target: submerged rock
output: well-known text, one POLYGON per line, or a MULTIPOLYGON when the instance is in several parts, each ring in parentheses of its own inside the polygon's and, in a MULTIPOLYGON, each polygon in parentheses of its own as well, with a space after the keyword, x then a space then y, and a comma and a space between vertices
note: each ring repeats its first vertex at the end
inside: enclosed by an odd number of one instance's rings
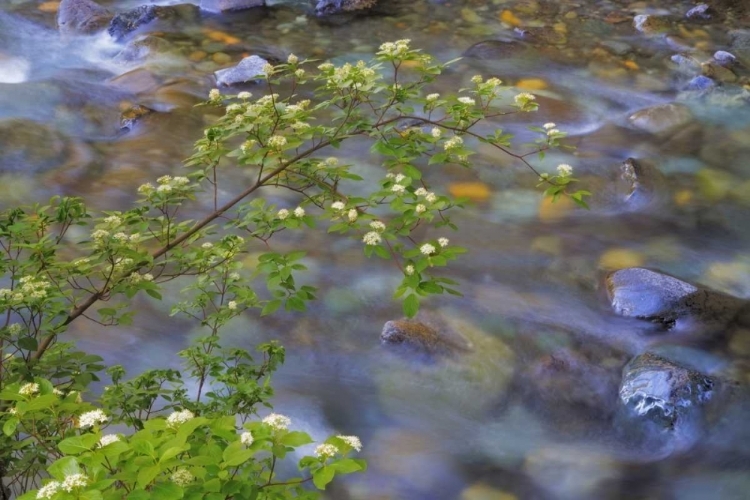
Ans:
POLYGON ((143 5, 131 10, 118 14, 112 19, 108 28, 108 32, 115 40, 121 40, 139 28, 156 20, 177 19, 187 18, 195 14, 197 8, 190 4, 181 4, 183 5, 170 6, 143 5))
POLYGON ((123 131, 128 131, 133 129, 136 123, 146 116, 153 114, 155 110, 139 104, 137 104, 122 112, 120 119, 120 129, 123 131))
POLYGON ((703 3, 694 7, 687 11, 686 16, 688 19, 695 20, 709 20, 716 15, 712 8, 708 5, 703 3))
POLYGON ((654 134, 661 134, 671 132, 688 124, 693 120, 693 116, 688 107, 678 103, 668 103, 642 109, 632 114, 629 118, 630 123, 635 127, 641 130, 654 134))
POLYGON ((237 66, 216 71, 215 75, 218 85, 223 86, 228 86, 245 83, 254 83, 258 81, 258 77, 265 75, 264 68, 268 61, 256 55, 243 58, 237 66))
POLYGON ((112 13, 91 0, 62 0, 58 8, 57 21, 59 31, 64 34, 90 34, 101 30, 109 23, 112 18, 112 13))
POLYGON ((652 207, 664 199, 663 195, 666 190, 666 182, 663 174, 653 163, 640 159, 628 158, 615 169, 607 185, 597 191, 592 200, 592 207, 597 208, 610 209, 622 212, 630 212, 652 207))
POLYGON ((666 19, 652 15, 638 15, 633 18, 633 25, 635 29, 643 33, 650 34, 656 33, 664 31, 669 28, 669 23, 666 19))
POLYGON ((258 7, 262 7, 266 4, 265 0, 201 0, 200 5, 200 9, 210 12, 220 12, 235 11, 258 7))
POLYGON ((487 40, 476 43, 470 47, 464 52, 463 57, 484 60, 498 60, 514 56, 525 49, 524 45, 517 41, 491 40, 487 40))
POLYGON ((315 2, 314 9, 317 16, 324 16, 340 14, 347 14, 368 11, 377 5, 378 0, 318 0, 315 2))
POLYGON ((31 175, 38 174, 65 166, 74 161, 83 161, 82 146, 76 144, 69 138, 58 131, 43 124, 23 119, 12 119, 0 121, 0 169, 0 173, 19 173, 31 175))
POLYGON ((743 300, 711 290, 693 285, 668 275, 647 269, 638 267, 622 269, 611 273, 606 277, 606 289, 612 308, 620 315, 652 321, 668 329, 686 330, 704 334, 721 332, 734 322, 745 304, 743 300))
POLYGON ((174 44, 158 36, 147 35, 127 43, 126 47, 115 56, 114 60, 123 63, 131 63, 141 61, 149 57, 160 54, 164 54, 176 49, 174 44))
POLYGON ((405 319, 400 319, 386 322, 381 333, 381 339, 384 344, 394 346, 399 345, 419 353, 430 355, 453 355, 471 350, 471 345, 467 340, 452 332, 440 332, 434 327, 420 321, 405 319))

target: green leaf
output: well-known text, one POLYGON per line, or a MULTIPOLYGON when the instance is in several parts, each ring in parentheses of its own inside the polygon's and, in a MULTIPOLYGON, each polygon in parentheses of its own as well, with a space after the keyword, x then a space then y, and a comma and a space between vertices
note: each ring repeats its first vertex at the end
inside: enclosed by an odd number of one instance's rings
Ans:
POLYGON ((313 472, 313 482, 316 487, 321 490, 325 490, 326 486, 331 482, 335 474, 335 470, 331 467, 325 467, 325 466, 313 472))
POLYGON ((48 395, 39 396, 34 398, 27 402, 17 404, 20 408, 22 407, 24 412, 34 411, 39 410, 46 409, 50 407, 58 401, 58 397, 54 394, 46 394, 48 395))
POLYGON ((409 318, 414 318, 419 310, 419 298, 413 294, 406 297, 403 303, 403 311, 405 315, 409 318))
POLYGON ((51 476, 60 481, 64 481, 65 477, 71 475, 80 473, 79 465, 75 457, 63 457, 48 467, 47 471, 51 476))
POLYGON ((196 417, 181 424, 177 431, 177 437, 180 438, 182 442, 186 441, 189 436, 198 428, 208 423, 209 420, 205 417, 196 417))
POLYGON ((137 483, 139 487, 144 488, 148 486, 153 480, 161 471, 161 466, 157 464, 150 466, 139 469, 141 470, 138 473, 137 479, 137 483))
POLYGON ((264 316, 272 314, 282 305, 282 301, 279 299, 275 299, 266 303, 264 307, 261 312, 261 316, 264 316))
POLYGON ((14 416, 6 421, 3 426, 3 432, 5 436, 10 436, 14 433, 17 426, 19 422, 19 418, 14 416))
POLYGON ((35 337, 30 336, 26 336, 19 339, 17 343, 20 348, 24 350, 31 351, 36 351, 38 347, 38 343, 35 337))
POLYGON ((355 472, 362 471, 362 465, 358 461, 349 458, 345 458, 338 461, 330 465, 333 469, 334 467, 336 471, 340 473, 351 473, 355 472))
POLYGON ((158 300, 162 300, 162 296, 161 295, 157 290, 149 288, 145 290, 148 295, 158 300))
POLYGON ((142 489, 138 490, 135 490, 130 493, 126 498, 128 500, 150 500, 151 498, 150 493, 142 489))
POLYGON ((164 462, 176 456, 185 451, 190 449, 190 445, 185 445, 183 446, 176 446, 170 447, 164 451, 163 455, 159 458, 159 462, 163 463, 164 462))
POLYGON ((242 464, 251 458, 255 454, 254 450, 247 449, 240 441, 235 441, 226 447, 222 455, 223 462, 222 465, 223 468, 237 466, 242 464))
POLYGON ((177 500, 183 498, 184 494, 184 489, 171 482, 164 482, 162 483, 158 483, 154 485, 151 491, 151 498, 161 500, 177 500))
POLYGON ((203 483, 203 490, 207 492, 221 492, 222 481, 218 478, 214 478, 210 480, 203 483))
POLYGON ((58 446, 61 452, 68 455, 77 455, 90 450, 93 448, 94 443, 98 442, 98 436, 95 434, 88 434, 83 436, 72 436, 61 441, 58 446), (93 437, 93 443, 91 442, 93 437))
POLYGON ((302 446, 306 444, 312 443, 313 441, 307 433, 299 431, 292 431, 284 435, 279 441, 283 445, 287 446, 296 447, 302 446))
POLYGON ((90 490, 80 493, 80 494, 78 498, 82 500, 101 500, 103 499, 101 491, 97 490, 90 490))

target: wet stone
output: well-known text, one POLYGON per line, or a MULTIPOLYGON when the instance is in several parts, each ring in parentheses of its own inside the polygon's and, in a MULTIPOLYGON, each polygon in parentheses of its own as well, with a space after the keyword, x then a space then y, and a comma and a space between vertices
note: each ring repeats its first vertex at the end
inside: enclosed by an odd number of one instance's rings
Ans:
POLYGON ((259 76, 265 75, 264 68, 268 61, 258 56, 254 55, 245 58, 236 66, 216 71, 215 75, 218 85, 224 86, 228 86, 245 83, 256 83, 259 76))
POLYGON ((184 5, 170 6, 143 5, 129 11, 118 14, 112 19, 108 28, 108 32, 115 40, 121 40, 141 27, 150 23, 156 20, 177 20, 187 18, 195 14, 196 7, 189 4, 182 4, 184 5))
POLYGON ((166 53, 175 49, 174 44, 160 37, 148 35, 138 39, 134 40, 127 44, 125 48, 115 56, 114 61, 125 63, 130 63, 144 60, 150 56, 166 53))
POLYGON ((668 29, 669 25, 668 21, 666 19, 652 15, 638 15, 633 18, 633 26, 638 31, 647 34, 652 34, 662 32, 668 29))
POLYGON ((138 121, 139 121, 144 117, 156 112, 154 110, 142 105, 135 105, 122 112, 120 119, 120 129, 124 131, 132 130, 138 121))
POLYGON ((718 81, 731 83, 737 81, 737 76, 730 70, 718 64, 710 62, 700 64, 703 75, 718 81))
POLYGON ((515 56, 524 49, 523 45, 516 41, 491 40, 475 43, 464 52, 463 57, 492 61, 515 56))
POLYGON ((716 51, 713 56, 714 61, 718 64, 725 67, 731 67, 737 63, 737 58, 732 54, 726 51, 716 51))
POLYGON ((200 9, 210 12, 221 12, 242 10, 252 8, 265 6, 265 0, 201 0, 200 5, 200 9))
POLYGON ((692 114, 687 106, 677 103, 668 103, 654 106, 637 111, 629 117, 630 123, 635 127, 644 131, 654 134, 668 133, 691 122, 693 118, 692 114))
POLYGON ((686 18, 693 20, 709 20, 716 14, 713 10, 709 5, 705 4, 700 4, 687 11, 686 18))
POLYGON ((693 285, 668 275, 647 269, 635 267, 622 269, 609 274, 606 278, 606 289, 611 306, 617 314, 651 321, 668 329, 686 330, 701 333, 722 333, 737 317, 745 302, 740 299, 711 290, 693 285))
POLYGON ((691 369, 678 365, 663 357, 652 353, 646 353, 636 357, 627 364, 623 371, 623 376, 619 392, 620 401, 635 417, 649 419, 666 429, 673 429, 681 418, 685 418, 686 414, 700 411, 700 407, 712 398, 716 382, 711 378, 691 369))
POLYGON ((62 0, 58 9, 57 22, 59 31, 64 34, 91 34, 101 30, 109 23, 112 18, 112 14, 105 8, 90 0, 62 0))
POLYGON ((689 91, 697 91, 701 92, 711 90, 716 86, 716 82, 710 78, 700 75, 692 79, 685 85, 684 90, 689 91))
POLYGON ((381 333, 381 341, 385 344, 392 346, 398 345, 417 352, 428 355, 454 355, 468 351, 472 348, 468 341, 454 334, 441 332, 435 327, 417 320, 401 319, 386 322, 381 333))
POLYGON ((0 120, 0 142, 3 146, 0 150, 0 173, 19 173, 32 175, 42 173, 62 166, 71 161, 75 156, 76 148, 69 138, 58 131, 48 127, 44 124, 22 119, 0 120))
POLYGON ((331 15, 353 13, 366 11, 371 9, 377 5, 378 0, 318 0, 315 2, 314 9, 317 16, 327 16, 331 15))

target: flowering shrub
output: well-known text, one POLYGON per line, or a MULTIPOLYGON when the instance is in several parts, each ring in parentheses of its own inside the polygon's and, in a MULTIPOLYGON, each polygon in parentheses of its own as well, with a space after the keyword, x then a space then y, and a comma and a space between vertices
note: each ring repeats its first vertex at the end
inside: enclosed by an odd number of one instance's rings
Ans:
POLYGON ((511 147, 511 136, 498 130, 489 135, 478 132, 478 125, 514 113, 531 113, 538 108, 533 94, 522 93, 506 104, 500 97, 505 90, 500 79, 475 76, 458 97, 427 91, 446 66, 402 41, 383 44, 373 61, 301 68, 311 63, 291 55, 285 64, 263 68, 267 88, 257 98, 245 90, 233 97, 212 89, 205 105, 222 109, 223 115, 198 139, 185 176, 164 175, 137 188, 138 199, 129 210, 92 215, 82 199, 54 197, 49 204, 9 209, 0 214, 0 313, 0 477, 4 482, 0 497, 12 494, 24 499, 176 498, 312 498, 337 475, 365 470, 365 462, 348 456, 363 449, 357 436, 336 435, 302 453, 299 477, 278 478, 278 463, 300 447, 313 444, 309 436, 292 429, 290 418, 273 413, 258 421, 258 408, 270 405, 270 376, 284 358, 284 350, 274 343, 259 346, 259 362, 243 349, 221 349, 218 335, 228 321, 251 310, 263 316, 280 310, 302 311, 317 292, 313 286, 296 284, 304 252, 269 252, 267 242, 277 233, 325 226, 327 231, 359 241, 365 254, 392 260, 402 280, 395 293, 407 316, 414 316, 427 296, 445 293, 458 294, 455 282, 436 273, 465 251, 449 240, 450 210, 463 205, 427 182, 422 173, 428 165, 457 164, 469 167, 472 147, 481 142, 529 167, 550 197, 568 196, 583 206, 587 191, 573 191, 573 167, 560 164, 556 175, 540 174, 527 160, 559 146, 565 135, 551 123, 532 128, 540 137, 532 150, 517 154, 511 147), (134 313, 127 300, 142 292, 160 301, 162 283, 188 277, 183 299, 172 311, 196 320, 207 334, 179 354, 187 370, 153 369, 126 381, 123 367, 104 368, 100 356, 76 351, 62 337, 72 322, 86 319, 101 325, 128 325, 134 313), (383 167, 379 182, 355 194, 353 186, 363 179, 330 152, 347 140, 366 140, 383 167), (232 165, 250 180, 231 200, 220 204, 218 192, 226 186, 221 172, 232 165), (274 206, 258 195, 261 187, 290 190, 297 198, 287 206, 274 206), (213 211, 197 222, 183 217, 183 207, 196 201, 212 204, 213 211), (100 396, 83 398, 91 384, 106 375, 111 381, 100 396), (244 269, 241 256, 252 249, 259 253, 255 269, 244 269), (414 236, 414 230, 431 226, 439 236, 425 241, 414 236), (315 101, 298 98, 299 88, 317 88, 315 101), (69 230, 76 225, 89 236, 82 239, 69 230), (186 389, 183 372, 196 390, 186 389))

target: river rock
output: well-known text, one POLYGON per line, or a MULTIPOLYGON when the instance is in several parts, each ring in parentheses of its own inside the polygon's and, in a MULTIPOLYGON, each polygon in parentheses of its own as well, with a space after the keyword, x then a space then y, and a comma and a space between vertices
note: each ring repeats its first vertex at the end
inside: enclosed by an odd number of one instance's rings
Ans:
POLYGON ((733 66, 737 63, 737 59, 734 55, 729 52, 720 50, 715 52, 713 56, 714 61, 718 64, 725 67, 729 67, 733 66))
POLYGON ((606 185, 596 191, 592 200, 592 207, 600 209, 622 212, 631 212, 653 207, 663 200, 667 188, 667 184, 664 176, 655 164, 649 161, 640 159, 628 158, 615 169, 606 185))
POLYGON ((327 16, 331 15, 356 13, 368 11, 377 5, 378 0, 318 0, 314 2, 314 9, 317 16, 327 16))
POLYGON ((709 5, 702 3, 688 10, 685 17, 691 20, 696 20, 703 21, 712 19, 716 14, 714 10, 709 5))
POLYGON ((200 5, 200 9, 210 12, 220 12, 235 11, 258 7, 262 7, 266 4, 265 0, 201 0, 200 5))
POLYGON ((703 75, 718 81, 728 83, 734 82, 737 80, 737 76, 729 69, 714 62, 705 62, 701 64, 701 70, 703 75))
POLYGON ((177 20, 189 18, 195 14, 197 9, 194 5, 187 4, 172 6, 143 5, 131 10, 118 14, 112 19, 108 28, 108 32, 115 40, 121 40, 141 27, 156 20, 177 20))
POLYGON ((91 0, 62 0, 58 8, 57 21, 59 31, 64 34, 90 34, 102 30, 112 18, 112 13, 91 0))
POLYGON ((151 56, 166 53, 175 49, 175 45, 161 37, 151 35, 147 35, 131 41, 114 58, 115 62, 130 63, 141 61, 151 56))
POLYGON ((677 103, 667 103, 642 109, 632 114, 629 118, 629 122, 635 127, 641 130, 654 134, 667 134, 674 131, 679 128, 683 127, 692 121, 693 115, 687 106, 677 103))
POLYGON ((442 311, 428 315, 423 312, 418 320, 396 320, 387 322, 380 337, 384 349, 375 378, 382 396, 382 401, 392 414, 410 418, 424 411, 447 411, 454 414, 457 408, 466 415, 477 416, 487 411, 503 397, 514 374, 515 354, 500 338, 484 331, 469 321, 442 311))
POLYGON ((736 30, 729 31, 730 41, 731 39, 730 47, 733 54, 734 54, 745 62, 745 64, 750 64, 750 29, 740 29, 736 30))
POLYGON ((255 55, 242 59, 238 65, 233 67, 219 70, 215 72, 217 84, 221 86, 228 86, 245 83, 257 83, 259 76, 265 75, 264 66, 269 64, 267 60, 255 55))
POLYGON ((648 352, 635 357, 625 366, 619 392, 620 403, 623 409, 621 422, 628 433, 636 440, 657 454, 684 451, 693 445, 703 432, 706 404, 712 399, 717 388, 717 382, 712 378, 692 369, 677 364, 662 356, 648 352))
POLYGON ((653 15, 638 15, 633 18, 633 25, 635 29, 643 33, 652 34, 665 31, 669 26, 669 22, 665 19, 661 17, 653 15))
POLYGON ((124 131, 128 131, 133 129, 137 122, 146 116, 150 115, 156 111, 140 104, 135 104, 121 113, 120 120, 120 129, 124 131))
POLYGON ((470 47, 464 53, 462 57, 493 61, 516 56, 526 48, 519 41, 507 40, 486 40, 481 42, 476 43, 470 47))
POLYGON ((633 267, 611 272, 606 278, 606 289, 613 310, 620 315, 652 321, 668 329, 672 329, 706 334, 722 332, 737 319, 739 313, 746 304, 743 300, 685 282, 671 276, 644 268, 633 267))
POLYGON ((691 79, 685 86, 682 90, 691 91, 704 92, 709 91, 716 87, 716 82, 707 76, 700 75, 691 79))
POLYGON ((76 161, 84 163, 82 146, 76 144, 63 134, 58 131, 43 124, 23 119, 12 119, 0 121, 0 169, 0 173, 18 173, 30 175, 40 174, 55 169, 59 168, 76 161))

